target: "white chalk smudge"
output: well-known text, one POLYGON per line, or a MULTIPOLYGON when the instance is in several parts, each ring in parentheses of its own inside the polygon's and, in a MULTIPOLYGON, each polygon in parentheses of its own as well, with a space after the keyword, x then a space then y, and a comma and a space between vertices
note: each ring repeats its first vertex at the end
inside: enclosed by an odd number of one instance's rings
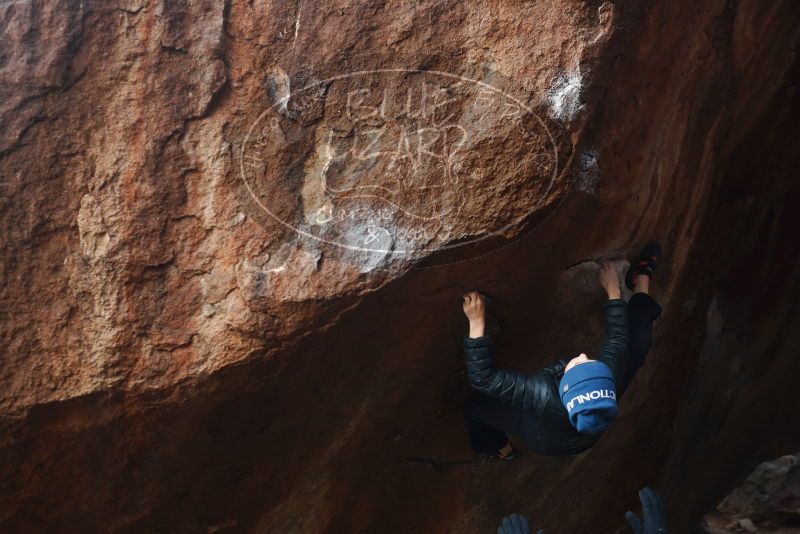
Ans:
POLYGON ((306 223, 312 225, 325 225, 332 219, 334 206, 327 194, 326 177, 328 170, 334 158, 334 151, 330 143, 333 133, 327 129, 327 136, 323 129, 317 129, 316 151, 304 164, 304 175, 301 195, 306 223))
POLYGON ((288 103, 291 96, 290 79, 284 70, 276 66, 267 74, 267 78, 265 86, 267 92, 275 107, 278 112, 284 115, 288 113, 288 103))
POLYGON ((246 215, 242 212, 239 212, 227 222, 226 227, 229 229, 239 225, 246 219, 246 215))
POLYGON ((569 121, 576 117, 581 109, 581 99, 582 79, 580 74, 577 70, 565 75, 563 74, 556 78, 547 95, 548 102, 550 106, 550 113, 553 118, 564 121, 569 121))
POLYGON ((300 26, 300 21, 302 5, 301 3, 298 3, 298 8, 297 17, 295 23, 295 28, 293 41, 292 48, 292 52, 293 52, 296 44, 300 26))
POLYGON ((368 273, 381 266, 385 265, 393 249, 394 240, 391 232, 385 228, 373 223, 360 223, 356 222, 348 227, 345 232, 346 241, 356 250, 346 250, 339 261, 355 266, 363 274, 368 273))

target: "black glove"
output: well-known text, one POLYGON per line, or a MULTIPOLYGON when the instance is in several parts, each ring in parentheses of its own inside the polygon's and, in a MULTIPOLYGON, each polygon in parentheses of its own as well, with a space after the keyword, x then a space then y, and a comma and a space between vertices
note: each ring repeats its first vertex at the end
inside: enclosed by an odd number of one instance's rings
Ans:
POLYGON ((634 534, 667 534, 666 519, 662 498, 652 489, 647 487, 639 492, 640 500, 642 504, 643 516, 643 520, 630 511, 626 512, 625 516, 633 530, 634 534))
MULTIPOLYGON (((517 514, 513 514, 502 519, 501 526, 498 527, 497 534, 530 534, 530 528, 528 519, 525 516, 517 514)), ((544 530, 539 530, 537 534, 544 534, 544 530)))

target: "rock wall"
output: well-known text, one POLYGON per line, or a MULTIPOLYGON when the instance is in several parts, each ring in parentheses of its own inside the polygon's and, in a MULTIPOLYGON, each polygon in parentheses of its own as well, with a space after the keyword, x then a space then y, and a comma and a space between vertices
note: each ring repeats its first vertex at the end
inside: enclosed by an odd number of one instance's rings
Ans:
POLYGON ((532 3, 452 1, 408 3, 12 0, 0 4, 0 217, 2 221, 2 393, 0 397, 0 526, 9 531, 479 532, 493 529, 500 516, 522 510, 551 532, 615 531, 644 483, 662 488, 676 532, 684 531, 766 458, 797 450, 799 440, 792 377, 797 375, 798 214, 797 58, 800 8, 794 1, 676 0, 640 4, 571 0, 532 3), (631 388, 615 426, 593 450, 574 458, 527 457, 513 465, 476 462, 467 450, 459 406, 467 392, 458 341, 464 330, 458 298, 463 290, 478 287, 491 295, 502 364, 528 370, 597 345, 601 329, 593 260, 628 257, 649 239, 659 239, 667 253, 653 291, 665 308, 650 361, 631 388), (381 156, 354 157, 375 146, 381 156), (393 209, 364 215, 363 207, 393 209))
POLYGON ((704 530, 709 533, 742 532, 754 532, 765 531, 790 534, 798 530, 797 522, 800 515, 800 460, 797 455, 786 455, 760 464, 746 479, 743 483, 726 496, 713 513, 705 517, 703 524, 704 530))

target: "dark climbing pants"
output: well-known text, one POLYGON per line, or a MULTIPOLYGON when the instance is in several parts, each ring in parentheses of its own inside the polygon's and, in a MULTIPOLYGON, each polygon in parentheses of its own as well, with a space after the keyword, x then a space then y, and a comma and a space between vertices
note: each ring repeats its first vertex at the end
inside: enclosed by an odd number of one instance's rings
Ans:
POLYGON ((632 381, 639 368, 644 364, 646 356, 652 346, 652 325, 660 316, 662 311, 661 307, 650 295, 643 293, 636 293, 629 300, 630 343, 629 360, 621 385, 618 389, 621 396, 632 381))
MULTIPOLYGON (((508 443, 508 434, 514 434, 522 437, 529 444, 533 440, 525 436, 535 436, 538 431, 533 415, 501 401, 481 395, 474 395, 466 401, 464 411, 472 450, 479 454, 494 454, 508 443)), ((637 370, 644 364, 646 356, 652 345, 652 325, 661 313, 661 306, 651 297, 643 292, 632 295, 628 305, 630 326, 630 349, 627 367, 623 374, 622 383, 617 387, 620 398, 634 377, 637 370)))

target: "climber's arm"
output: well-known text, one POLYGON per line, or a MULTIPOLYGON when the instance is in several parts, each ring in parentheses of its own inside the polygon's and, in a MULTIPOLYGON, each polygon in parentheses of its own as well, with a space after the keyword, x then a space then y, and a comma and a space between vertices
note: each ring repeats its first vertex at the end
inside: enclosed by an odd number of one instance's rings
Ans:
POLYGON ((623 370, 618 370, 617 367, 624 359, 629 349, 629 330, 628 307, 627 303, 619 298, 608 300, 604 306, 604 311, 606 318, 606 332, 604 341, 597 360, 602 362, 609 366, 616 376, 623 370))
POLYGON ((533 375, 528 375, 511 370, 498 369, 493 366, 492 356, 493 350, 490 337, 486 336, 474 338, 470 336, 464 339, 464 349, 468 379, 471 386, 475 389, 490 397, 497 399, 528 411, 539 413, 547 401, 548 389, 545 375, 553 370, 549 368, 544 369, 533 375))
POLYGON ((597 359, 609 366, 616 377, 623 371, 616 368, 621 362, 626 361, 625 355, 629 349, 629 327, 627 303, 620 298, 619 279, 617 271, 609 261, 604 261, 598 274, 600 285, 604 288, 609 299, 604 306, 604 311, 606 318, 606 335, 601 349, 597 359))
POLYGON ((483 296, 474 291, 463 295, 463 310, 469 321, 469 336, 464 338, 464 349, 469 383, 474 388, 490 397, 506 402, 516 407, 538 413, 547 401, 547 373, 558 372, 552 368, 546 368, 534 375, 527 375, 514 371, 493 368, 491 339, 485 335, 485 308, 483 296))

